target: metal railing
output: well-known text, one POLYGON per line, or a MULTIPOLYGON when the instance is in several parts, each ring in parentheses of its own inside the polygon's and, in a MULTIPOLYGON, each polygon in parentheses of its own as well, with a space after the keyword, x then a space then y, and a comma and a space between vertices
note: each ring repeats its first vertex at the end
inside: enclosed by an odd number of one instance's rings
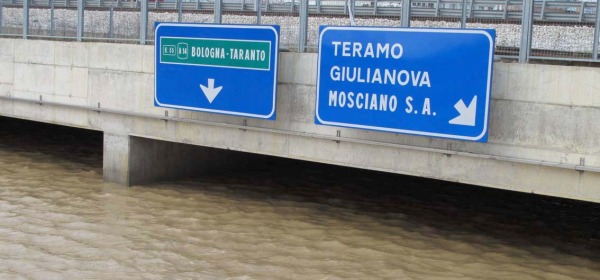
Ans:
POLYGON ((0 36, 16 36, 26 38, 58 38, 82 41, 94 41, 126 42, 145 44, 154 42, 154 22, 190 22, 246 24, 276 24, 281 26, 280 48, 296 51, 315 51, 317 46, 318 30, 320 25, 393 26, 471 28, 492 28, 496 30, 496 55, 518 59, 522 62, 538 59, 599 62, 598 51, 600 30, 597 0, 554 1, 550 0, 399 0, 345 0, 152 0, 125 1, 121 0, 0 0, 0 36))

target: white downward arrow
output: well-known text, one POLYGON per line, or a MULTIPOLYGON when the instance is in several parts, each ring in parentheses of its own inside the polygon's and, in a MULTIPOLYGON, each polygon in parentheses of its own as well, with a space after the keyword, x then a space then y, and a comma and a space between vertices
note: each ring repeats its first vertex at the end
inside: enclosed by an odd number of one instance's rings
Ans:
POLYGON ((477 96, 474 97, 467 108, 464 102, 461 98, 453 107, 459 112, 459 116, 454 118, 448 122, 451 124, 471 126, 475 126, 477 96))
POLYGON ((212 103, 221 90, 223 86, 220 86, 216 88, 214 86, 214 79, 210 78, 208 80, 208 85, 206 86, 200 84, 200 87, 203 92, 210 103, 212 103))

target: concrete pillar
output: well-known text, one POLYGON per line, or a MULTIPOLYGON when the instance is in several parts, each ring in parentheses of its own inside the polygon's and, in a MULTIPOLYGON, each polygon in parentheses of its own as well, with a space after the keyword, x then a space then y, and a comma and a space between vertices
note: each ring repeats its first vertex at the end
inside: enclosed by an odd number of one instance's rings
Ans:
POLYGON ((103 177, 105 181, 119 183, 117 184, 129 185, 129 136, 113 135, 104 132, 103 151, 103 177))
POLYGON ((105 181, 112 182, 128 186, 144 184, 164 180, 172 180, 187 177, 197 176, 210 172, 230 171, 246 166, 250 158, 249 154, 219 149, 196 146, 124 135, 117 135, 104 133, 103 176, 105 181))

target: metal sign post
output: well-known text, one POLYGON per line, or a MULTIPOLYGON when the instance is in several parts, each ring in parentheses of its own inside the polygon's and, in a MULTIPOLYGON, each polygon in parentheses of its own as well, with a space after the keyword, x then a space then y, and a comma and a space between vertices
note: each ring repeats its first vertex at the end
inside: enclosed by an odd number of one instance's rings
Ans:
POLYGON ((81 42, 83 38, 84 28, 84 7, 85 3, 84 0, 78 0, 77 5, 77 41, 81 42))
POLYGON ((24 0, 23 3, 23 32, 22 30, 23 35, 23 39, 27 39, 29 32, 29 14, 30 0, 24 0))

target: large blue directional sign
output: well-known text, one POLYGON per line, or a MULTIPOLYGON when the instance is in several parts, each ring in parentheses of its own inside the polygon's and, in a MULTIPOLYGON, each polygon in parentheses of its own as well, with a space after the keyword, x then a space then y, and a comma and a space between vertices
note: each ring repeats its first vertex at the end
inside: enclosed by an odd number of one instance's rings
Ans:
POLYGON ((225 25, 158 23, 155 30, 155 106, 192 110, 275 120, 275 113, 278 57, 279 27, 258 25, 225 25))
POLYGON ((320 124, 437 137, 483 142, 487 141, 488 122, 495 34, 493 30, 398 28, 347 27, 320 27, 316 111, 315 123, 320 124))

